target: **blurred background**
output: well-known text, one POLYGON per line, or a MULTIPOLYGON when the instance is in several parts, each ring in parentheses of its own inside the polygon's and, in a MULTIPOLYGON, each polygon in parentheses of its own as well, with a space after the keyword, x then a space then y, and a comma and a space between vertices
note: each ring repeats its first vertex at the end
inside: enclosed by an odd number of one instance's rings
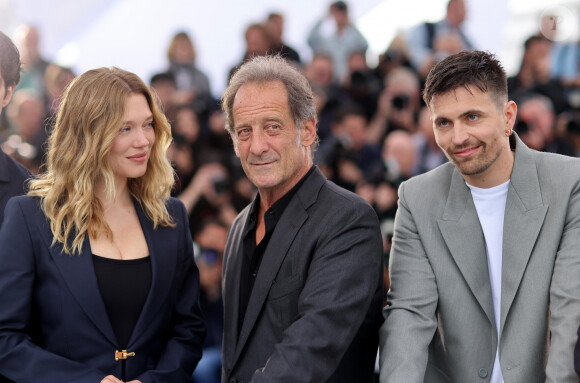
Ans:
MULTIPOLYGON (((13 38, 18 24, 29 23, 37 27, 41 36, 40 49, 44 56, 61 65, 70 67, 77 73, 96 67, 114 65, 136 73, 146 80, 166 67, 165 53, 172 36, 178 31, 187 31, 192 38, 197 52, 197 66, 208 75, 213 93, 217 97, 225 87, 229 69, 238 62, 244 51, 244 30, 249 24, 263 21, 271 11, 284 14, 284 36, 287 43, 296 49, 306 61, 312 56, 306 41, 308 32, 319 18, 327 13, 329 0, 254 0, 247 2, 232 0, 203 1, 199 0, 166 0, 162 1, 142 0, 0 0, 0 28, 13 38)), ((578 37, 578 13, 580 0, 466 0, 467 16, 464 27, 476 48, 492 51, 500 56, 509 74, 516 71, 523 50, 522 41, 537 30, 542 12, 560 5, 575 13, 576 18, 570 38, 578 37)), ((435 21, 444 17, 447 0, 358 0, 349 2, 350 18, 368 40, 367 60, 370 66, 376 65, 378 55, 385 50, 397 32, 423 21, 435 21)))

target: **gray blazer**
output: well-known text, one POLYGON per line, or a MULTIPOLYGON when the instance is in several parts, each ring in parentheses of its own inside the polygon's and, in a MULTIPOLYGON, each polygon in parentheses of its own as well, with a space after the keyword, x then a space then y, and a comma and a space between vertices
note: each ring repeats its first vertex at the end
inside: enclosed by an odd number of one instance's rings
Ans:
POLYGON ((222 382, 314 382, 372 382, 375 358, 378 347, 378 330, 382 322, 382 243, 377 216, 371 207, 359 197, 327 181, 316 168, 308 177, 291 200, 277 224, 264 255, 253 289, 240 333, 238 327, 240 272, 243 253, 242 235, 249 211, 249 206, 238 216, 229 232, 223 263, 223 282, 224 322, 222 382))
MULTIPOLYGON (((489 382, 498 342, 495 326, 484 237, 470 192, 459 172, 449 163, 401 185, 390 268, 391 288, 384 314, 386 320, 381 329, 381 383, 416 382, 489 382)), ((580 159, 532 151, 515 136, 512 141, 516 152, 505 209, 499 351, 502 373, 506 383, 537 382, 579 382, 573 366, 573 351, 580 319, 580 159)))

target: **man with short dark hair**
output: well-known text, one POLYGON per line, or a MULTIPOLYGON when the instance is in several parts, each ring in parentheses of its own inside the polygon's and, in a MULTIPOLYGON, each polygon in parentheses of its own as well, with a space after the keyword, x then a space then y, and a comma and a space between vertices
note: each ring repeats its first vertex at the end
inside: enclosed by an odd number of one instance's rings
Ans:
POLYGON ((580 163, 578 159, 531 150, 512 132, 518 108, 513 101, 508 101, 505 71, 493 55, 479 51, 465 51, 446 58, 436 65, 427 78, 424 99, 430 110, 436 141, 451 162, 403 183, 399 190, 399 204, 395 225, 390 267, 391 286, 381 333, 381 382, 489 382, 493 383, 550 382, 578 382, 574 371, 573 352, 580 315, 580 163))
MULTIPOLYGON (((0 114, 5 106, 9 103, 13 94, 14 90, 20 79, 20 70, 21 66, 20 57, 18 50, 10 38, 0 31, 0 114)), ((0 227, 3 221, 4 209, 8 199, 14 196, 23 194, 25 191, 25 181, 31 176, 29 172, 0 149, 0 227)))
POLYGON ((222 382, 317 382, 372 383, 381 317, 382 297, 382 241, 377 217, 370 205, 356 195, 340 188, 326 179, 312 161, 312 152, 317 143, 316 126, 316 107, 307 79, 281 57, 255 57, 242 66, 232 78, 222 98, 222 104, 235 151, 247 176, 258 189, 258 194, 252 203, 239 214, 230 230, 224 255, 223 273, 224 327, 222 382))

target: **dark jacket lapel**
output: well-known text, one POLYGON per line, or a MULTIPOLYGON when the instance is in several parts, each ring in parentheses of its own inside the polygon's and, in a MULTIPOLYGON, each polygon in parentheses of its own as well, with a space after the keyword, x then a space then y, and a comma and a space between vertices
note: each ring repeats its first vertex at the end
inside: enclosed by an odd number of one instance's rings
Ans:
POLYGON ((83 245, 81 254, 69 255, 65 254, 62 250, 62 245, 58 244, 51 246, 52 239, 52 235, 46 221, 43 221, 43 226, 41 230, 43 238, 55 263, 60 271, 61 275, 69 289, 79 305, 84 311, 88 317, 102 333, 113 345, 117 344, 116 338, 109 320, 104 303, 101 297, 95 273, 91 250, 88 235, 85 238, 83 245))
POLYGON ((228 246, 225 252, 230 255, 224 263, 223 278, 223 299, 225 310, 228 314, 224 321, 223 343, 228 346, 222 350, 224 367, 230 367, 233 363, 233 359, 239 336, 238 332, 239 310, 239 298, 240 276, 242 267, 241 263, 243 258, 243 235, 250 210, 251 205, 244 209, 237 219, 241 224, 237 227, 234 223, 234 228, 228 233, 228 246))
POLYGON ((172 284, 175 271, 179 239, 176 236, 179 231, 171 228, 159 227, 155 231, 151 221, 146 217, 139 204, 135 201, 135 206, 149 250, 152 268, 152 282, 150 290, 142 311, 131 336, 129 343, 129 347, 136 341, 149 324, 150 320, 155 316, 160 307, 164 304, 172 284))
POLYGON ((254 326, 274 280, 283 261, 299 230, 308 218, 307 210, 316 200, 320 189, 326 180, 320 171, 316 168, 314 172, 308 177, 287 206, 273 233, 266 250, 254 285, 236 347, 234 358, 234 364, 244 347, 254 326))

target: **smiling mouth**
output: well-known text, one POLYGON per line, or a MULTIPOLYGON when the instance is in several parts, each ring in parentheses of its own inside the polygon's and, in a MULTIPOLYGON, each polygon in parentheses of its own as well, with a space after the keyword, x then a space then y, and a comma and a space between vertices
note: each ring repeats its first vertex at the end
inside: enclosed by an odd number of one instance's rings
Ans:
POLYGON ((128 158, 132 160, 138 160, 142 161, 142 160, 146 159, 147 155, 147 154, 145 151, 144 153, 140 153, 129 157, 128 158))
POLYGON ((458 151, 456 151, 454 152, 454 156, 461 158, 465 158, 468 157, 477 151, 480 147, 481 146, 474 146, 476 147, 472 147, 458 151))
POLYGON ((273 161, 269 161, 269 162, 253 163, 250 165, 257 166, 264 166, 269 165, 275 162, 273 161))

